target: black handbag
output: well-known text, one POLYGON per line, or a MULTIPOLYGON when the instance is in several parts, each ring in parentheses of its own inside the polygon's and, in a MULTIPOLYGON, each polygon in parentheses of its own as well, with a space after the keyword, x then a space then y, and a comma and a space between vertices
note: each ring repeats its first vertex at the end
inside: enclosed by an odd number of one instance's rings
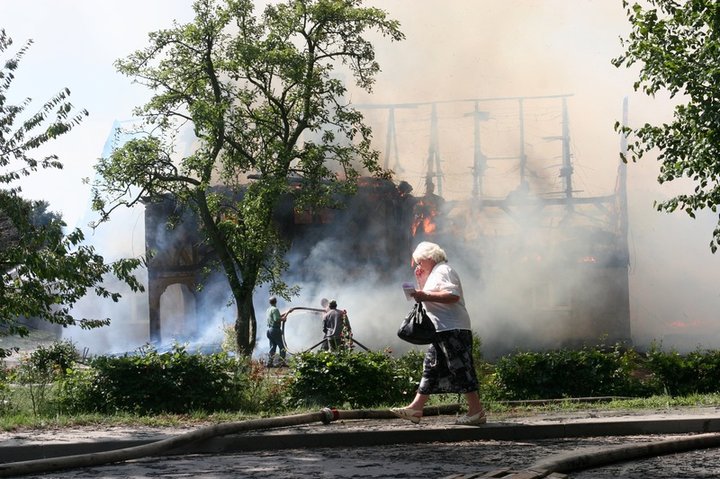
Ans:
POLYGON ((415 307, 411 310, 403 321, 397 333, 399 338, 412 344, 423 345, 432 343, 435 337, 436 331, 435 327, 432 321, 428 316, 421 302, 416 302, 415 307))

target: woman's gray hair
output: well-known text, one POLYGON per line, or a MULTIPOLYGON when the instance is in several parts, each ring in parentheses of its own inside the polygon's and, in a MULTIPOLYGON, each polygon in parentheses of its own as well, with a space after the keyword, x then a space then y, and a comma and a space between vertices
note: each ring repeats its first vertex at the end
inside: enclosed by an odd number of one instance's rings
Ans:
POLYGON ((448 259, 444 250, 437 244, 425 241, 418 244, 412 255, 413 260, 416 264, 421 260, 428 259, 433 261, 436 263, 446 262, 448 259))

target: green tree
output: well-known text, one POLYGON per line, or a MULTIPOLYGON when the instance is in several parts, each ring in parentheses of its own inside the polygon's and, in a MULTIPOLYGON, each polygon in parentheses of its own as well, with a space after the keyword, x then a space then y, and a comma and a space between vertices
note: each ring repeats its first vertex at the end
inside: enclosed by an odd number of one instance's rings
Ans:
MULTIPOLYGON (((63 168, 57 156, 51 154, 38 159, 33 154, 42 146, 78 125, 87 114, 85 110, 76 111, 68 99, 71 92, 65 88, 50 99, 36 112, 27 112, 32 100, 27 98, 17 105, 9 103, 9 90, 14 80, 14 74, 32 41, 27 41, 14 55, 7 52, 13 43, 4 30, 0 30, 0 54, 9 56, 0 67, 0 276, 0 336, 26 336, 29 332, 20 320, 24 317, 34 317, 64 326, 75 325, 85 328, 92 328, 108 324, 109 318, 76 318, 71 315, 74 304, 91 290, 99 296, 118 300, 120 296, 103 287, 103 280, 109 273, 124 281, 134 290, 143 289, 131 273, 139 264, 139 260, 123 260, 108 264, 92 247, 83 245, 83 233, 78 229, 65 234, 66 225, 58 214, 47 212, 48 203, 41 201, 30 201, 23 198, 18 180, 42 168, 63 168)), ((5 357, 13 351, 0 348, 0 357, 5 357)))
POLYGON ((252 296, 256 286, 268 282, 272 291, 287 299, 297 290, 283 282, 280 275, 288 268, 284 258, 286 248, 271 218, 280 200, 291 193, 297 208, 328 206, 338 192, 353 192, 360 172, 388 177, 379 165, 377 152, 370 147, 371 131, 344 97, 347 88, 333 69, 344 64, 360 88, 370 91, 378 68, 372 43, 363 36, 369 31, 401 41, 400 25, 377 8, 361 8, 361 0, 292 0, 267 6, 261 16, 254 16, 253 0, 199 0, 194 3, 195 21, 151 34, 148 47, 116 63, 118 70, 154 90, 154 96, 135 113, 145 118, 149 133, 129 141, 97 165, 96 208, 108 217, 113 209, 169 194, 192 208, 229 284, 236 308, 235 328, 239 353, 250 354, 254 350, 256 322, 252 296), (173 142, 181 124, 190 123, 196 138, 196 151, 177 159, 173 142))
MULTIPOLYGON (((666 92, 677 101, 671 122, 654 125, 646 124, 636 129, 615 124, 629 138, 628 157, 635 162, 649 151, 657 149, 661 165, 658 181, 662 183, 682 178, 689 178, 695 186, 693 191, 655 204, 658 211, 674 212, 679 209, 694 218, 697 211, 708 208, 715 212, 720 201, 720 110, 720 5, 714 0, 646 0, 642 5, 624 0, 623 5, 632 28, 630 34, 621 40, 625 53, 613 60, 613 65, 629 67, 638 64, 641 72, 633 88, 653 97, 660 92, 666 92)), ((710 246, 713 254, 720 243, 720 220, 714 231, 710 246)))

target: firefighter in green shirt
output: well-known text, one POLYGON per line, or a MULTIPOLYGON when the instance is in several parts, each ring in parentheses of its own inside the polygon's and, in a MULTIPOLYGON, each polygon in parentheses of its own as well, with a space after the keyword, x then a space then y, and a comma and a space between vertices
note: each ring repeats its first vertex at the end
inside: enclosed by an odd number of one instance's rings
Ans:
POLYGON ((277 366, 284 366, 285 364, 286 350, 282 335, 281 323, 285 320, 281 315, 276 305, 278 300, 274 296, 269 299, 270 307, 266 310, 267 328, 267 336, 269 340, 270 347, 269 352, 268 367, 275 367, 274 361, 276 352, 279 349, 280 360, 277 366))

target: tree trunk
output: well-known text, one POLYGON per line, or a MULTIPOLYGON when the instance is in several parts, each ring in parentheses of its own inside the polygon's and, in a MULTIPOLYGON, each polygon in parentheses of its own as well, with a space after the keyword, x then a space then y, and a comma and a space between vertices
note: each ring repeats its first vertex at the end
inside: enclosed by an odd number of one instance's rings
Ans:
POLYGON ((236 301, 237 313, 235 326, 237 349, 238 354, 244 356, 251 356, 255 346, 255 339, 257 326, 253 302, 252 294, 244 294, 240 297, 236 296, 236 301))
POLYGON ((195 197, 202 221, 210 240, 218 257, 236 304, 236 315, 235 326, 237 353, 243 356, 251 356, 255 345, 256 320, 253 305, 253 294, 257 279, 257 273, 256 262, 250 262, 246 265, 236 265, 227 242, 218 228, 214 217, 209 209, 205 190, 198 189, 195 193, 195 197), (242 267, 242 275, 238 270, 236 266, 242 267))

